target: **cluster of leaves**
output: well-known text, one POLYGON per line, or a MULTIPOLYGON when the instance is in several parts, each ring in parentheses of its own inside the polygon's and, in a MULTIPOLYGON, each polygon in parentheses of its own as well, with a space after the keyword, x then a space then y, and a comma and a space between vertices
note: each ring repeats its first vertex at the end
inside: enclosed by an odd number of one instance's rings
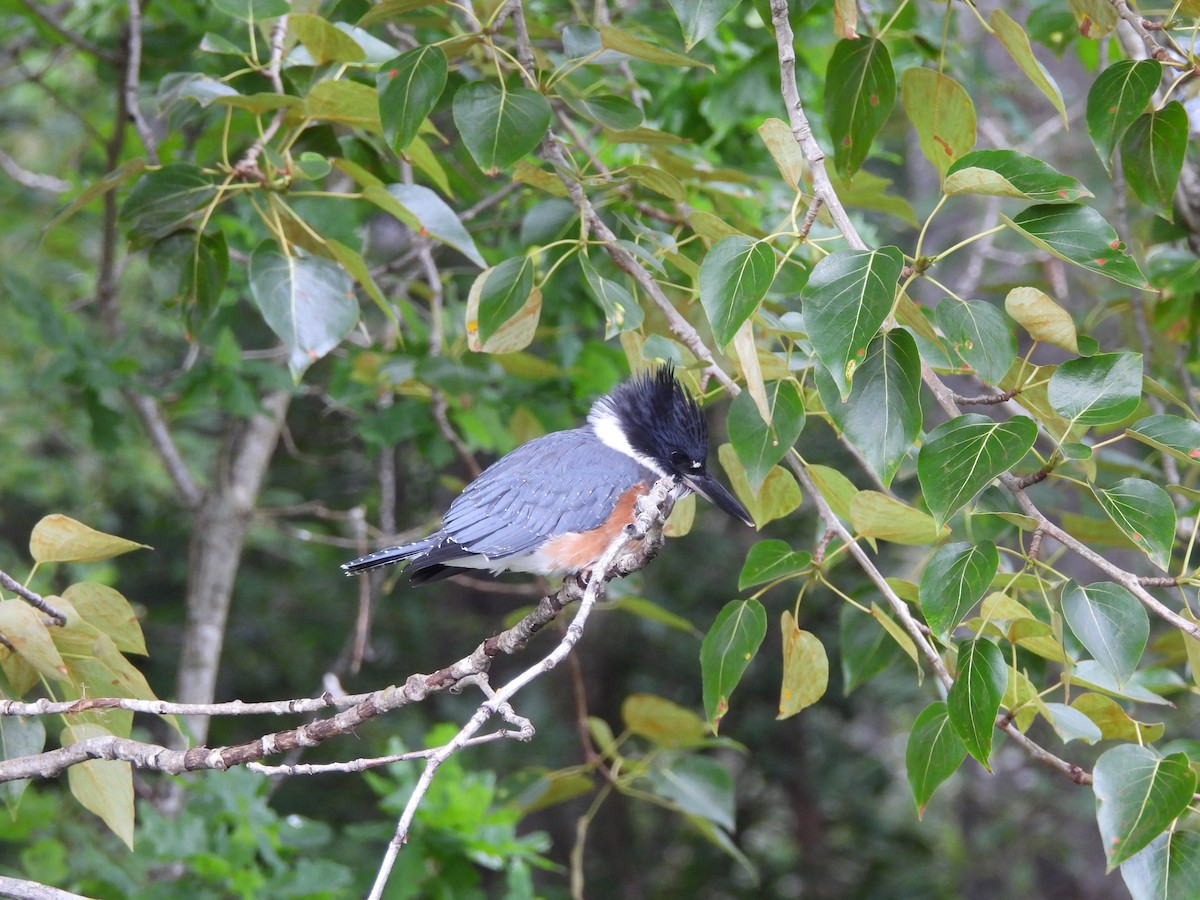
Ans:
MULTIPOLYGON (((142 673, 124 654, 148 654, 138 617, 128 600, 114 588, 98 582, 78 581, 45 600, 67 620, 63 624, 21 599, 0 600, 0 630, 7 642, 0 650, 0 694, 9 699, 20 699, 34 690, 54 700, 75 700, 101 696, 150 700, 156 697, 142 673)), ((134 788, 130 763, 91 759, 68 770, 70 790, 83 806, 97 815, 131 848, 134 840, 134 788)), ((146 546, 98 531, 63 515, 43 517, 30 535, 29 552, 35 564, 30 579, 43 564, 99 562, 146 546)), ((95 710, 64 716, 58 740, 63 746, 102 736, 130 737, 134 714, 119 710, 95 710)), ((6 759, 42 753, 47 741, 46 723, 38 717, 0 716, 0 735, 6 759)), ((6 781, 0 790, 10 813, 15 814, 29 781, 6 781)))

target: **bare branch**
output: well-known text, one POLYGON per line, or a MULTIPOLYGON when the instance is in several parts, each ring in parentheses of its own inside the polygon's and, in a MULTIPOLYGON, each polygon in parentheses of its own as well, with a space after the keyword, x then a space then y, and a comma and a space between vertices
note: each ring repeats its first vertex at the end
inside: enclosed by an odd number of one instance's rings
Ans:
POLYGON ((29 171, 24 168, 8 153, 0 148, 0 168, 13 180, 25 187, 57 193, 63 193, 72 189, 71 182, 49 175, 45 175, 29 171))
POLYGON ((25 587, 6 573, 0 570, 0 585, 16 594, 31 605, 50 616, 58 626, 67 624, 67 616, 47 602, 38 594, 25 587))
POLYGON ((132 389, 124 392, 127 400, 139 416, 147 435, 162 461, 184 505, 189 508, 198 507, 204 492, 195 480, 183 459, 166 423, 162 409, 155 399, 132 389))
POLYGON ((124 78, 125 106, 128 113, 133 122, 145 149, 148 160, 153 165, 160 164, 157 149, 158 142, 152 129, 140 111, 138 92, 139 87, 142 43, 140 0, 128 0, 129 17, 124 78))
POLYGON ((47 4, 33 0, 20 0, 22 6, 63 40, 79 49, 113 65, 119 65, 121 61, 119 54, 107 48, 103 47, 76 33, 69 30, 60 22, 54 18, 47 4))
POLYGON ((0 897, 11 898, 15 900, 90 900, 84 896, 35 882, 0 875, 0 897))

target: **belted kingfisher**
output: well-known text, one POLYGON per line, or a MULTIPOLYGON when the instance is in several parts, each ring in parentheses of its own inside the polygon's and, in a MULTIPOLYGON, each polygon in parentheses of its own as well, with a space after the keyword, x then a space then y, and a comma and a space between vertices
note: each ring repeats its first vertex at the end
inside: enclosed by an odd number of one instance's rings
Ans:
POLYGON ((446 512, 440 529, 423 540, 374 552, 341 566, 350 575, 407 560, 411 582, 421 584, 451 576, 458 569, 529 572, 544 575, 585 572, 626 525, 632 523, 635 503, 661 477, 672 474, 678 478, 677 497, 693 491, 749 526, 755 523, 743 505, 705 469, 709 436, 701 409, 667 366, 626 381, 593 404, 585 426, 537 437, 499 459, 467 486, 446 512))

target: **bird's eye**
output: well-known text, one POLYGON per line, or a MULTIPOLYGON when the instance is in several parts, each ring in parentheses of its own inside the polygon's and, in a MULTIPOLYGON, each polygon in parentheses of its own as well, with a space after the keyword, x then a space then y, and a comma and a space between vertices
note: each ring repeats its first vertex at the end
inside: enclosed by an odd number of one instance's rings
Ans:
POLYGON ((672 451, 669 457, 671 464, 674 466, 682 467, 688 462, 688 458, 686 454, 677 450, 676 451, 672 451))

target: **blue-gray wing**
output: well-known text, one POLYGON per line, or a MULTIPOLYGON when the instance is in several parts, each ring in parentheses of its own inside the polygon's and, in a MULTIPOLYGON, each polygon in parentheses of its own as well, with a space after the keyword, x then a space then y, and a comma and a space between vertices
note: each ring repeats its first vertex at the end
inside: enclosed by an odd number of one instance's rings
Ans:
POLYGON ((444 517, 442 533, 465 551, 499 561, 537 551, 548 539, 559 534, 588 531, 603 525, 621 494, 639 482, 653 483, 655 475, 627 456, 604 445, 589 428, 553 433, 526 443, 490 466, 455 500, 444 517))

